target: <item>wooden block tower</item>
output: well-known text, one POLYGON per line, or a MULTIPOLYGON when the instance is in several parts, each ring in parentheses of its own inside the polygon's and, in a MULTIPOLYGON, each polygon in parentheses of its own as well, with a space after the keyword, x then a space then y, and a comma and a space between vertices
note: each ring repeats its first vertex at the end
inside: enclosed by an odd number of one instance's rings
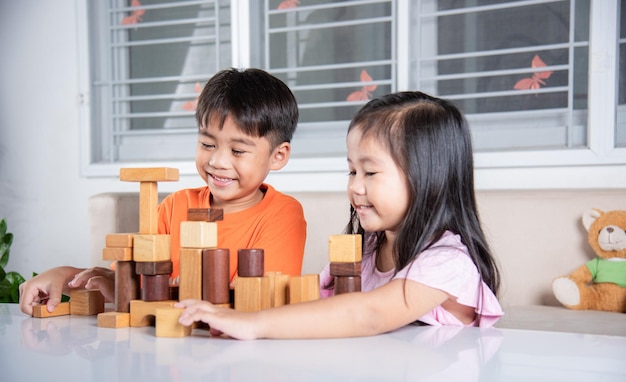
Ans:
POLYGON ((264 276, 264 249, 238 249, 237 277, 234 282, 235 284, 234 309, 240 311, 252 312, 270 308, 271 304, 270 278, 264 276))
POLYGON ((334 278, 334 295, 352 292, 361 292, 361 271, 362 249, 362 239, 361 235, 356 235, 344 234, 342 235, 332 235, 329 239, 329 251, 330 273, 334 278))

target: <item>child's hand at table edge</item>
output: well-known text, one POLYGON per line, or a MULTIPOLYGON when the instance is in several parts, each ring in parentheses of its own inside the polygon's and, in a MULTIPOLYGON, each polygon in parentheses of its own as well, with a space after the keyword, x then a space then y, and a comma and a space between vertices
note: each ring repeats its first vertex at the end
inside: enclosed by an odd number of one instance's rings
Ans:
POLYGON ((255 318, 255 313, 249 312, 241 312, 233 309, 216 306, 206 301, 189 299, 178 302, 173 306, 184 309, 179 319, 179 324, 187 326, 200 321, 209 324, 211 335, 216 336, 224 334, 236 339, 247 340, 251 340, 259 338, 256 332, 255 318))

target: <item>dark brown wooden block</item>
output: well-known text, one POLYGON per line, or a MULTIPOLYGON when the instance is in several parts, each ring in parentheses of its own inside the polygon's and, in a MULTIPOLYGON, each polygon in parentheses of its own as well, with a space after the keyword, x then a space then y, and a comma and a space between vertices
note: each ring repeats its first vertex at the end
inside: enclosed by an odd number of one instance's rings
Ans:
POLYGON ((361 276, 339 276, 335 277, 334 294, 337 295, 344 293, 359 292, 361 291, 361 276))
POLYGON ((202 263, 203 271, 202 280, 203 300, 208 301, 214 304, 226 304, 230 302, 230 253, 229 249, 217 248, 212 249, 204 249, 202 255, 202 263))
POLYGON ((152 301, 164 301, 168 300, 170 295, 169 284, 169 275, 142 275, 141 300, 149 302, 152 301))
POLYGON ((200 221, 213 222, 223 220, 223 209, 219 208, 188 208, 188 214, 187 221, 200 221))
POLYGON ((238 276, 243 277, 262 277, 264 274, 264 249, 238 249, 238 263, 237 267, 238 271, 238 276))
POLYGON ((166 260, 167 261, 147 262, 137 262, 135 268, 135 273, 142 275, 168 275, 172 273, 173 265, 172 261, 166 260))
POLYGON ((353 263, 330 263, 330 276, 361 276, 361 262, 355 262, 353 263))
POLYGON ((115 311, 119 312, 130 313, 130 301, 135 300, 139 298, 139 276, 135 272, 135 261, 117 261, 115 268, 115 311))

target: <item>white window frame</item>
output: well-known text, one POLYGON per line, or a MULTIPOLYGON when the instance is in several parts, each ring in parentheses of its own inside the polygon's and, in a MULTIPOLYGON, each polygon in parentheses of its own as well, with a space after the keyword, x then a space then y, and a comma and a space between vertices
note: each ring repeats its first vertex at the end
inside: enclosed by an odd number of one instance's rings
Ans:
MULTIPOLYGON (((626 187, 626 148, 614 148, 615 137, 618 64, 618 20, 619 0, 591 0, 591 12, 589 46, 588 148, 578 149, 483 153, 475 153, 476 185, 477 189, 518 189, 626 187)), ((316 158, 292 158, 283 170, 270 174, 268 181, 283 191, 336 191, 346 189, 346 157, 320 157, 316 158)), ((120 164, 90 164, 91 153, 89 51, 87 16, 87 0, 76 0, 78 33, 80 114, 81 174, 85 177, 118 177, 120 164)), ((233 45, 232 60, 234 67, 250 67, 250 55, 249 4, 247 0, 232 0, 231 7, 233 45)), ((398 90, 407 90, 409 82, 408 48, 409 8, 412 0, 396 0, 398 9, 397 86, 398 90)), ((175 162, 140 162, 131 164, 125 163, 123 167, 178 167, 182 175, 196 176, 195 162, 191 161, 175 162)))

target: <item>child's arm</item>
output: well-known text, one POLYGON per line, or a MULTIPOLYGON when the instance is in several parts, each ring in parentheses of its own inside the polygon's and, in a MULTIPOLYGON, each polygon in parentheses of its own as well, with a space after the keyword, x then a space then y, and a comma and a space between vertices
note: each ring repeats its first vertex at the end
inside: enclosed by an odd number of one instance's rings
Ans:
POLYGON ((448 295, 444 292, 413 281, 397 279, 371 292, 357 293, 349 293, 314 301, 284 306, 252 313, 247 313, 216 307, 204 301, 185 300, 175 306, 186 308, 180 318, 180 324, 189 325, 196 321, 203 321, 209 324, 213 332, 220 332, 239 339, 278 338, 333 338, 377 335, 399 328, 416 320, 448 299, 448 295))

